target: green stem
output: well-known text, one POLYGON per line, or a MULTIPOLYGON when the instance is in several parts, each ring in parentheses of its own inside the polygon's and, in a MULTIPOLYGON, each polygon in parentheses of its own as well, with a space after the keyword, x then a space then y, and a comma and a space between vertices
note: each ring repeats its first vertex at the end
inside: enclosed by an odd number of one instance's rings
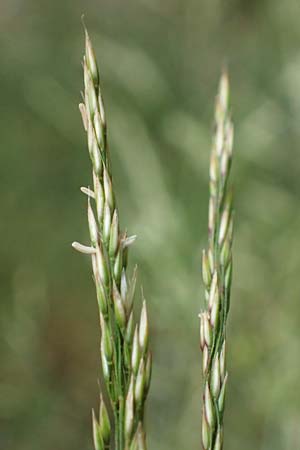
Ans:
POLYGON ((115 405, 114 409, 114 413, 115 431, 114 435, 115 439, 115 450, 120 450, 119 443, 119 428, 118 417, 117 406, 115 405))
POLYGON ((125 398, 121 397, 119 399, 119 431, 120 435, 119 438, 120 446, 120 450, 123 450, 124 448, 124 399, 125 398))

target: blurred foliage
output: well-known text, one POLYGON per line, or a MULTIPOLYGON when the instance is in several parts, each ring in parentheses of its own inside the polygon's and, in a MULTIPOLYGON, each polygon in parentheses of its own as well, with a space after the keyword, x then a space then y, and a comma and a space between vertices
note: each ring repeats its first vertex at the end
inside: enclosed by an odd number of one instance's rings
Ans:
POLYGON ((230 372, 226 420, 225 449, 291 450, 299 447, 300 393, 298 388, 300 341, 300 263, 299 240, 300 218, 300 98, 299 3, 295 0, 171 0, 51 0, 2 0, 0 21, 1 81, 0 126, 1 135, 0 194, 1 209, 0 320, 0 448, 7 450, 91 450, 90 410, 98 404, 99 340, 97 310, 89 260, 71 251, 71 240, 87 241, 86 202, 78 187, 90 184, 90 166, 77 106, 82 82, 80 60, 83 53, 83 34, 80 18, 83 11, 101 64, 102 82, 107 111, 114 175, 123 225, 139 236, 130 258, 137 263, 149 306, 154 357, 153 383, 148 404, 149 449, 162 450, 200 448, 200 354, 198 346, 198 313, 204 298, 200 272, 201 249, 206 241, 208 170, 214 99, 221 66, 225 60, 230 69, 236 136, 233 178, 235 183, 236 227, 234 284, 228 342, 228 361, 230 372))

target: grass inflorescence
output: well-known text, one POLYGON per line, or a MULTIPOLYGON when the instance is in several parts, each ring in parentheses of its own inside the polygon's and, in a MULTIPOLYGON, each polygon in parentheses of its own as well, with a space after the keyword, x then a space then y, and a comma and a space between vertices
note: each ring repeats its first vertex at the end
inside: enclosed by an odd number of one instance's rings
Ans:
POLYGON ((202 271, 205 288, 205 309, 200 315, 200 344, 203 354, 203 374, 204 378, 202 424, 202 442, 204 450, 221 450, 223 446, 223 421, 225 394, 228 375, 226 368, 225 352, 226 348, 226 325, 230 302, 230 295, 232 272, 232 247, 233 229, 232 192, 229 182, 232 155, 233 139, 233 129, 229 109, 229 85, 227 75, 224 71, 221 78, 215 113, 215 136, 211 154, 210 169, 210 188, 208 234, 208 249, 203 251, 202 271))
POLYGON ((81 191, 87 195, 88 201, 87 213, 90 236, 90 245, 83 245, 76 242, 72 244, 75 249, 91 256, 93 273, 99 309, 101 332, 101 343, 100 348, 102 371, 110 403, 109 409, 103 400, 103 395, 100 396, 100 410, 98 418, 93 411, 93 434, 95 450, 105 450, 113 447, 116 450, 146 450, 144 423, 144 406, 150 383, 152 362, 148 343, 149 339, 146 303, 144 299, 138 324, 134 321, 133 306, 137 272, 135 268, 131 277, 128 276, 127 264, 129 247, 133 244, 136 236, 129 236, 120 229, 118 209, 116 203, 111 167, 108 150, 106 117, 100 86, 98 66, 89 36, 86 30, 85 35, 85 55, 83 60, 84 82, 84 102, 79 105, 84 127, 87 134, 88 148, 92 166, 93 188, 82 187, 81 191), (113 427, 108 412, 110 407, 113 413, 113 427))

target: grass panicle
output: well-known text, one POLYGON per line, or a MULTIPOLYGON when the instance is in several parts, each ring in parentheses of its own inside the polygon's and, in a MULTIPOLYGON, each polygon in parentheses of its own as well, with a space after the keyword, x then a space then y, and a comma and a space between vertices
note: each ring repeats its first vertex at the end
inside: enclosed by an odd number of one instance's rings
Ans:
POLYGON ((116 450, 146 450, 144 426, 144 406, 150 383, 152 362, 148 343, 149 339, 146 303, 143 298, 140 320, 136 324, 133 315, 133 304, 136 281, 136 268, 130 278, 127 270, 128 252, 135 239, 135 235, 128 237, 126 232, 121 232, 113 184, 108 148, 106 118, 100 86, 99 73, 94 51, 87 31, 85 31, 85 55, 83 60, 84 82, 83 102, 79 106, 85 130, 87 134, 88 149, 92 165, 93 188, 82 187, 81 191, 86 195, 88 200, 87 214, 91 243, 87 246, 74 242, 73 247, 80 252, 91 255, 91 259, 99 309, 101 332, 101 341, 100 350, 103 375, 115 423, 111 426, 108 410, 101 394, 99 417, 93 411, 93 434, 95 450, 105 450, 112 447, 116 450))
POLYGON ((202 422, 202 442, 204 450, 221 450, 223 446, 223 419, 225 394, 228 375, 227 375, 225 355, 226 343, 226 325, 230 302, 230 295, 232 272, 232 249, 233 227, 232 192, 229 182, 233 143, 233 126, 231 120, 229 108, 229 85, 227 75, 224 71, 221 77, 215 112, 215 134, 210 163, 210 188, 208 234, 208 249, 203 251, 202 269, 205 288, 205 309, 200 314, 200 343, 203 359, 203 374, 204 380, 202 422))

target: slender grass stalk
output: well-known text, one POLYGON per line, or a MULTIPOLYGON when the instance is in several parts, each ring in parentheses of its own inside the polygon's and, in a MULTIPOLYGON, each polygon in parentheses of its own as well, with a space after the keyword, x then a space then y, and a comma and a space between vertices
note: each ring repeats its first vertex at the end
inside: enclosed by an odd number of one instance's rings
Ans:
POLYGON ((146 450, 145 434, 143 425, 145 400, 148 392, 151 375, 151 354, 148 348, 148 321, 145 299, 143 303, 139 323, 135 324, 133 316, 133 304, 136 281, 136 268, 129 280, 127 272, 128 251, 136 236, 128 237, 126 233, 120 231, 118 211, 115 198, 108 150, 106 121, 102 95, 100 90, 98 66, 88 33, 85 30, 85 55, 83 60, 84 80, 84 102, 79 105, 84 127, 87 133, 88 149, 92 164, 93 178, 93 189, 82 187, 82 192, 88 196, 88 220, 91 244, 87 246, 74 242, 73 247, 81 253, 91 254, 93 273, 99 309, 101 332, 101 341, 100 350, 103 375, 114 418, 114 434, 111 425, 106 406, 101 394, 99 419, 93 412, 93 433, 95 450, 105 450, 112 447, 116 450, 146 450))
POLYGON ((231 165, 233 141, 233 128, 229 111, 229 86, 227 74, 224 72, 221 77, 215 112, 215 136, 211 155, 210 168, 210 189, 208 235, 208 250, 203 252, 202 270, 205 289, 205 309, 200 315, 200 344, 203 354, 203 374, 204 378, 202 424, 202 442, 204 450, 221 450, 223 446, 223 420, 225 393, 228 375, 226 368, 225 354, 226 340, 226 325, 230 302, 230 295, 232 272, 232 244, 233 230, 232 191, 229 185, 229 178, 231 165))

